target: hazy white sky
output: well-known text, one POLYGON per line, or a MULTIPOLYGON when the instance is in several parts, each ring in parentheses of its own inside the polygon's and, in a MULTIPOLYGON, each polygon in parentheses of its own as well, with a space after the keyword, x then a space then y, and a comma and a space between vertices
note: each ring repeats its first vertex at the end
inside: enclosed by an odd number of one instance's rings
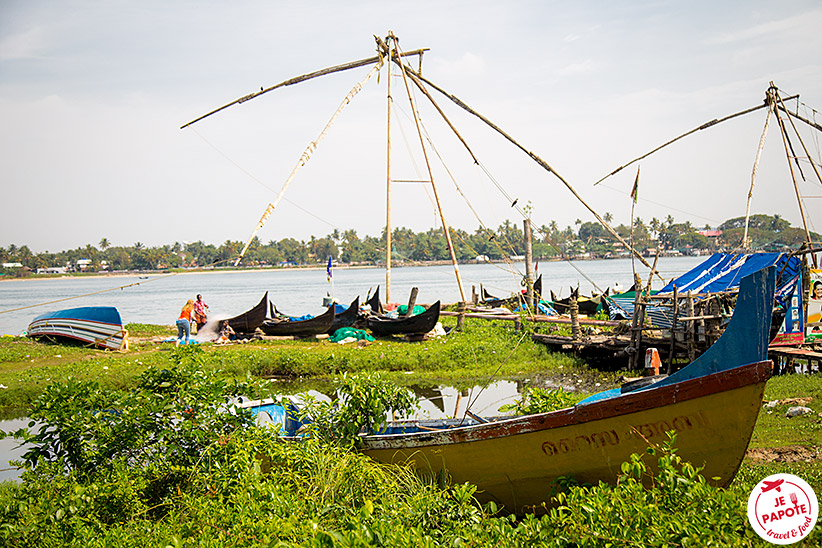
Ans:
MULTIPOLYGON (((561 173, 599 213, 612 212, 616 222, 628 222, 635 166, 594 187, 592 183, 617 167, 697 125, 760 104, 771 79, 785 96, 798 93, 802 102, 822 111, 822 5, 817 0, 694 2, 425 1, 397 3, 374 2, 32 1, 0 1, 0 179, 2 183, 0 246, 28 244, 34 251, 57 250, 98 243, 104 237, 115 245, 156 244, 201 240, 218 244, 228 239, 245 241, 310 141, 315 139, 351 87, 367 73, 367 67, 278 90, 229 109, 182 131, 178 127, 215 107, 298 74, 374 55, 374 36, 395 32, 403 49, 430 48, 423 61, 423 74, 488 117, 561 173)), ((386 69, 346 109, 260 233, 261 240, 320 237, 339 227, 377 236, 385 222, 386 69)), ((764 109, 694 135, 641 162, 639 217, 686 220, 700 226, 743 215, 755 154, 765 120, 764 109)), ((506 219, 521 222, 495 185, 532 207, 537 225, 555 220, 562 226, 594 219, 556 179, 477 120, 440 96, 436 97, 484 165, 475 167, 429 105, 421 104, 421 115, 436 149, 484 223, 494 227, 506 219)), ((799 227, 799 213, 780 135, 772 123, 757 180, 752 211, 780 214, 799 227)), ((393 177, 418 180, 424 167, 408 106, 394 79, 393 177)), ((438 224, 424 184, 395 184, 392 224, 421 230, 438 224)), ((435 154, 431 156, 449 224, 472 231, 479 225, 435 154)), ((801 189, 813 230, 822 231, 822 189, 806 162, 801 189)), ((813 155, 819 159, 822 133, 802 130, 813 155)), ((822 122, 822 115, 803 109, 802 114, 822 122)))

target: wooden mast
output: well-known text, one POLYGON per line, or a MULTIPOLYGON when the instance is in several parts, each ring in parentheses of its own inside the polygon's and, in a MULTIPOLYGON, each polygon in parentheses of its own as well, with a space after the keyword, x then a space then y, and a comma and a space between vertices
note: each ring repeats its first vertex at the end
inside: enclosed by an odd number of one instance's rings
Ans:
MULTIPOLYGON (((446 240, 454 269, 462 303, 466 302, 465 294, 462 283, 458 264, 448 226, 444 216, 436 184, 434 178, 425 144, 416 106, 412 96, 406 73, 407 69, 398 56, 397 60, 411 107, 422 150, 429 176, 435 200, 438 210, 442 225, 443 232, 446 240)), ((393 34, 388 35, 393 41, 395 50, 399 51, 398 40, 393 34)))
MULTIPOLYGON (((391 81, 392 76, 391 71, 391 52, 390 47, 388 51, 387 76, 387 128, 386 193, 386 264, 385 272, 386 286, 386 303, 390 302, 391 296, 391 252, 392 248, 391 207, 391 114, 392 108, 391 81)), ((389 30, 389 40, 394 34, 389 30)))

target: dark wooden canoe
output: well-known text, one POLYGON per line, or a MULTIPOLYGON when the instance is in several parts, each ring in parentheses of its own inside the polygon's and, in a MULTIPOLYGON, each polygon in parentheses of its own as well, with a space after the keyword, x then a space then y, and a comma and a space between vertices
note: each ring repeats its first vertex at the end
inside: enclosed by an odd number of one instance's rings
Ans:
POLYGON ((356 297, 355 299, 345 311, 335 315, 332 325, 327 332, 331 334, 338 329, 344 327, 349 327, 353 326, 358 317, 359 309, 359 297, 356 297))
POLYGON ((376 287, 375 293, 364 303, 371 307, 372 313, 377 314, 382 314, 384 311, 382 304, 380 300, 379 291, 379 286, 376 287))
MULTIPOLYGON (((526 298, 524 293, 514 294, 508 297, 498 297, 491 294, 480 284, 481 294, 481 300, 482 304, 492 307, 505 307, 513 309, 518 308, 526 303, 526 298)), ((535 300, 537 302, 541 299, 542 289, 542 275, 540 274, 533 285, 535 300)))
POLYGON ((326 333, 334 322, 335 314, 334 307, 329 307, 327 311, 321 315, 307 320, 291 321, 284 319, 271 319, 264 321, 260 327, 266 335, 273 336, 311 336, 326 333))
POLYGON ((252 333, 266 320, 268 309, 268 292, 266 292, 260 302, 253 308, 244 313, 227 320, 231 328, 237 333, 252 333))
POLYGON ((375 335, 416 334, 423 334, 432 330, 438 321, 440 312, 440 301, 437 301, 424 312, 415 316, 407 317, 391 318, 384 316, 371 316, 367 318, 367 326, 375 335))
MULTIPOLYGON (((597 310, 602 300, 602 295, 592 297, 580 296, 578 288, 571 288, 571 296, 563 299, 558 299, 555 294, 551 291, 552 306, 562 314, 568 314, 570 311, 570 301, 573 296, 577 297, 578 310, 580 313, 592 316, 596 315, 597 310)), ((604 293, 607 297, 608 290, 604 293)))

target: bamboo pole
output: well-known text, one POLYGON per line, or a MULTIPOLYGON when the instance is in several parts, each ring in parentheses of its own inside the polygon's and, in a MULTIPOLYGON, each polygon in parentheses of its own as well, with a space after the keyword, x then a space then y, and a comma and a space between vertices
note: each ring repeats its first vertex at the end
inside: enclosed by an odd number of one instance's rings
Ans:
POLYGON ((641 330, 644 320, 644 316, 641 311, 642 305, 642 296, 643 290, 641 278, 635 274, 634 279, 635 294, 634 309, 632 317, 631 339, 630 346, 634 351, 630 353, 629 360, 629 369, 636 369, 639 358, 639 351, 641 343, 641 330))
POLYGON ((535 304, 534 287, 533 257, 532 248, 532 237, 531 222, 529 218, 523 221, 524 228, 525 248, 526 293, 526 301, 528 309, 531 314, 535 314, 534 302, 535 304))
MULTIPOLYGON (((181 130, 231 106, 242 103, 279 88, 299 83, 321 76, 382 62, 383 60, 382 55, 359 60, 319 70, 289 79, 272 86, 244 96, 209 112, 181 126, 181 130)), ((422 55, 429 48, 423 48, 402 54, 402 56, 407 56, 422 55)))
POLYGON ((331 126, 345 107, 362 88, 365 84, 381 67, 383 62, 381 57, 375 66, 370 70, 366 76, 351 89, 332 116, 315 141, 311 141, 301 156, 276 197, 274 201, 269 204, 259 220, 257 225, 233 265, 237 266, 244 256, 256 235, 266 222, 268 218, 277 206, 299 170, 303 166, 307 163, 313 152, 326 135, 331 126))
POLYGON ((656 268, 660 254, 659 248, 657 248, 657 252, 655 256, 651 271, 649 274, 648 282, 646 288, 646 292, 650 297, 651 292, 652 282, 654 273, 657 273, 656 268))
POLYGON ((677 287, 674 284, 673 289, 673 316, 671 328, 671 339, 668 359, 667 374, 672 374, 675 349, 677 325, 678 303, 677 287))
MULTIPOLYGON (((791 160, 787 138, 787 131, 781 116, 777 113, 777 120, 779 124, 786 153, 788 164, 792 179, 797 200, 808 244, 810 246, 812 245, 812 241, 805 214, 795 174, 791 160)), ((813 258, 815 263, 815 256, 812 255, 813 258)))
MULTIPOLYGON (((687 332, 687 338, 688 360, 689 363, 695 359, 695 347, 696 341, 697 319, 692 319, 688 323, 687 332)), ((691 318, 695 315, 694 301, 691 290, 688 290, 686 299, 687 307, 687 313, 691 318)))
MULTIPOLYGON (((639 157, 616 169, 607 175, 595 182, 595 186, 607 178, 614 175, 623 169, 647 157, 677 141, 698 131, 709 128, 736 117, 767 107, 767 102, 761 105, 754 107, 729 115, 719 119, 714 119, 699 126, 659 146, 647 153, 639 157)), ((787 98, 786 100, 797 98, 798 94, 787 98)))
POLYGON ((386 163, 386 267, 385 271, 386 283, 386 303, 390 302, 391 294, 391 255, 392 251, 391 198, 391 120, 392 104, 393 100, 391 90, 391 80, 392 78, 390 56, 392 51, 388 51, 389 59, 387 73, 387 140, 386 163))
MULTIPOLYGON (((776 97, 786 114, 789 121, 801 144, 810 164, 820 183, 822 183, 822 175, 819 170, 802 138, 797 129, 793 121, 793 116, 786 108, 782 99, 779 95, 777 90, 776 97)), ((811 256, 814 264, 814 268, 818 268, 818 265, 816 255, 812 254, 811 256)), ((806 235, 808 238, 808 246, 812 248, 812 244, 806 225, 806 235)), ((803 217, 803 223, 804 221, 804 215, 803 217)))
MULTIPOLYGON (((418 112, 410 88, 406 71, 411 70, 403 64, 399 63, 400 69, 414 119, 427 169, 430 179, 435 200, 441 221, 443 231, 445 236, 455 273, 460 294, 461 302, 465 302, 466 300, 459 269, 458 263, 447 223, 444 216, 439 195, 432 171, 428 154, 420 124, 418 112)), ((397 38, 392 33, 391 36, 395 45, 395 50, 399 51, 397 38)))
POLYGON ((771 116, 774 112, 776 104, 775 95, 775 88, 771 87, 766 93, 768 106, 769 106, 765 123, 755 158, 755 161, 752 169, 751 182, 747 200, 746 212, 744 230, 742 245, 743 249, 747 249, 749 245, 748 238, 748 234, 750 211, 751 204, 755 181, 759 163, 764 146, 771 116))

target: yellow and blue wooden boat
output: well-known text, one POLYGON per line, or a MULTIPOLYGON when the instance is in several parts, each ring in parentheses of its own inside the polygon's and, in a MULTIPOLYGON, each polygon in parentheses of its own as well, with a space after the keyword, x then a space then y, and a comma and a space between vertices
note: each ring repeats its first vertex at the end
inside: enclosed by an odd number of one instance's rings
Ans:
POLYGON ((699 358, 681 370, 654 383, 625 386, 591 396, 573 407, 548 413, 491 420, 474 419, 443 421, 436 424, 413 421, 390 424, 384 433, 362 436, 363 452, 378 461, 387 463, 410 462, 419 472, 436 475, 445 472, 455 483, 468 482, 478 485, 480 501, 494 501, 519 514, 549 501, 555 481, 559 476, 572 477, 580 483, 615 482, 621 471, 621 463, 629 460, 631 453, 642 453, 650 445, 665 441, 667 431, 676 431, 678 455, 703 469, 703 476, 724 487, 732 481, 745 454, 761 405, 765 384, 773 369, 767 351, 775 281, 773 266, 754 273, 743 280, 733 318, 719 340, 699 358))

